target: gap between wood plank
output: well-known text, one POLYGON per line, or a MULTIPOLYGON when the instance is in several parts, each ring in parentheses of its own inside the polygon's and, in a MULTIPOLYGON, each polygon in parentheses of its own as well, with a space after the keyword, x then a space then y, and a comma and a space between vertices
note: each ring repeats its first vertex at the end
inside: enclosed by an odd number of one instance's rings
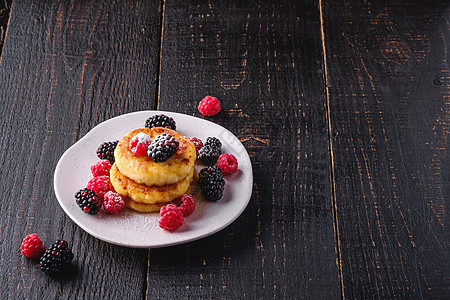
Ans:
POLYGON ((329 144, 330 164, 330 174, 331 194, 332 210, 334 222, 334 229, 336 241, 336 251, 337 257, 336 257, 338 269, 340 286, 341 298, 345 300, 344 292, 343 277, 342 272, 340 244, 339 231, 337 213, 336 195, 335 191, 334 170, 333 148, 332 143, 332 129, 331 125, 330 102, 329 92, 328 85, 327 60, 325 40, 324 26, 323 9, 322 0, 319 0, 318 4, 319 6, 319 11, 320 25, 322 45, 323 59, 323 75, 325 84, 326 102, 326 119, 328 126, 328 140, 329 144))
POLYGON ((162 54, 163 31, 164 23, 164 16, 165 0, 161 0, 160 4, 159 13, 159 29, 157 38, 158 40, 157 49, 158 57, 156 61, 155 74, 155 89, 153 105, 153 110, 157 110, 159 105, 160 91, 161 66, 162 54))

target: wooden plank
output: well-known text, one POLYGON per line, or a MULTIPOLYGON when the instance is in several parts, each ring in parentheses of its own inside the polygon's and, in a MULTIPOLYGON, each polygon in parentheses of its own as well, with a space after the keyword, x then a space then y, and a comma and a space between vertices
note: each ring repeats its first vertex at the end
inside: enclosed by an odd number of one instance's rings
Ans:
POLYGON ((332 146, 340 250, 345 298, 354 299, 383 298, 424 298, 447 299, 450 288, 449 231, 449 155, 447 139, 449 132, 449 75, 447 46, 450 38, 448 24, 449 8, 445 1, 432 3, 420 1, 322 1, 324 26, 331 125, 334 136, 332 146))
POLYGON ((152 108, 155 85, 155 73, 158 25, 159 19, 159 1, 117 1, 110 5, 105 2, 91 1, 18 1, 14 4, 0 67, 0 101, 1 105, 0 116, 0 188, 2 192, 2 200, 0 204, 0 237, 1 299, 55 299, 59 298, 84 299, 141 299, 145 286, 148 251, 118 247, 99 241, 83 231, 65 215, 57 203, 53 190, 53 172, 57 162, 64 151, 97 124, 116 115, 137 110, 152 108), (22 238, 32 232, 38 233, 48 246, 57 239, 64 238, 72 246, 75 256, 71 273, 58 278, 49 277, 39 270, 38 263, 21 256, 19 249, 22 238))
POLYGON ((276 299, 319 298, 334 299, 340 296, 333 230, 333 219, 330 195, 330 162, 328 144, 322 63, 321 40, 318 4, 313 1, 266 1, 262 2, 252 1, 165 1, 161 70, 159 109, 201 116, 196 108, 198 101, 208 94, 218 97, 222 101, 223 112, 209 119, 229 129, 240 138, 251 156, 254 172, 254 192, 248 208, 233 224, 220 232, 202 240, 175 247, 150 250, 148 286, 147 298, 276 299))

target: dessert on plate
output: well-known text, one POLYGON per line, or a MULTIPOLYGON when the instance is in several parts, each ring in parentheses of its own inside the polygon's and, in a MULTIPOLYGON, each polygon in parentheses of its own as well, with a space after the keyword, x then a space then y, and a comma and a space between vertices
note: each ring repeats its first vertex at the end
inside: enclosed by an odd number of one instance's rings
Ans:
POLYGON ((141 128, 133 130, 126 134, 118 143, 114 152, 115 163, 111 166, 110 177, 111 183, 117 193, 129 199, 126 201, 127 207, 140 212, 151 212, 158 211, 163 206, 186 193, 190 186, 197 176, 194 167, 196 159, 196 150, 194 145, 188 138, 176 131, 171 129, 160 127, 154 127, 152 128, 141 128), (151 138, 153 147, 149 147, 149 152, 152 156, 146 155, 139 156, 134 154, 130 145, 131 140, 135 137, 144 134, 151 138), (177 148, 173 147, 173 153, 165 153, 163 149, 159 149, 160 145, 168 141, 168 143, 175 141, 177 148))

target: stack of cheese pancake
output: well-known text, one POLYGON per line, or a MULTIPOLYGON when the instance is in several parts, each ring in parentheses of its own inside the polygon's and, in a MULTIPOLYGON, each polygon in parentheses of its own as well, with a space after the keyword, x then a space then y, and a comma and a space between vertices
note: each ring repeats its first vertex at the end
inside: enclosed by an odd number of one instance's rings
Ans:
POLYGON ((190 185, 196 176, 194 165, 196 158, 196 150, 192 142, 185 136, 171 129, 159 127, 151 128, 140 128, 127 133, 118 143, 114 153, 115 161, 111 169, 110 178, 112 184, 117 193, 127 198, 126 205, 130 208, 140 212, 151 212, 158 211, 162 206, 186 193, 190 185), (130 149, 130 140, 140 132, 147 134, 153 140, 159 135, 165 133, 170 135, 179 141, 179 146, 177 152, 164 162, 156 162, 151 158, 147 156, 137 156, 132 153, 130 149))

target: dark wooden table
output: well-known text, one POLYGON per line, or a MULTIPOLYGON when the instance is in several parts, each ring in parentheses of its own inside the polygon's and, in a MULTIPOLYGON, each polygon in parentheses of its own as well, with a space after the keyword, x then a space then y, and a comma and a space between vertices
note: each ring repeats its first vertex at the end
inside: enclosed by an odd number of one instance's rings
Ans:
POLYGON ((226 1, 173 0, 149 1, 38 1, 4 0, 0 2, 1 56, 0 87, 0 233, 1 299, 338 299, 447 298, 450 291, 450 205, 450 159, 448 143, 450 120, 449 28, 450 6, 447 1, 355 1, 308 0, 226 1), (133 249, 111 245, 87 234, 64 213, 53 194, 53 172, 62 153, 98 123, 125 113, 153 109, 173 111, 201 117, 195 106, 206 94, 220 98, 224 111, 208 119, 229 129, 242 141, 251 157, 254 174, 253 194, 247 209, 233 224, 212 236, 183 245, 159 249, 133 249), (38 262, 24 258, 18 250, 23 237, 36 231, 48 244, 62 237, 71 244, 75 255, 71 271, 56 278, 39 271, 38 262))

